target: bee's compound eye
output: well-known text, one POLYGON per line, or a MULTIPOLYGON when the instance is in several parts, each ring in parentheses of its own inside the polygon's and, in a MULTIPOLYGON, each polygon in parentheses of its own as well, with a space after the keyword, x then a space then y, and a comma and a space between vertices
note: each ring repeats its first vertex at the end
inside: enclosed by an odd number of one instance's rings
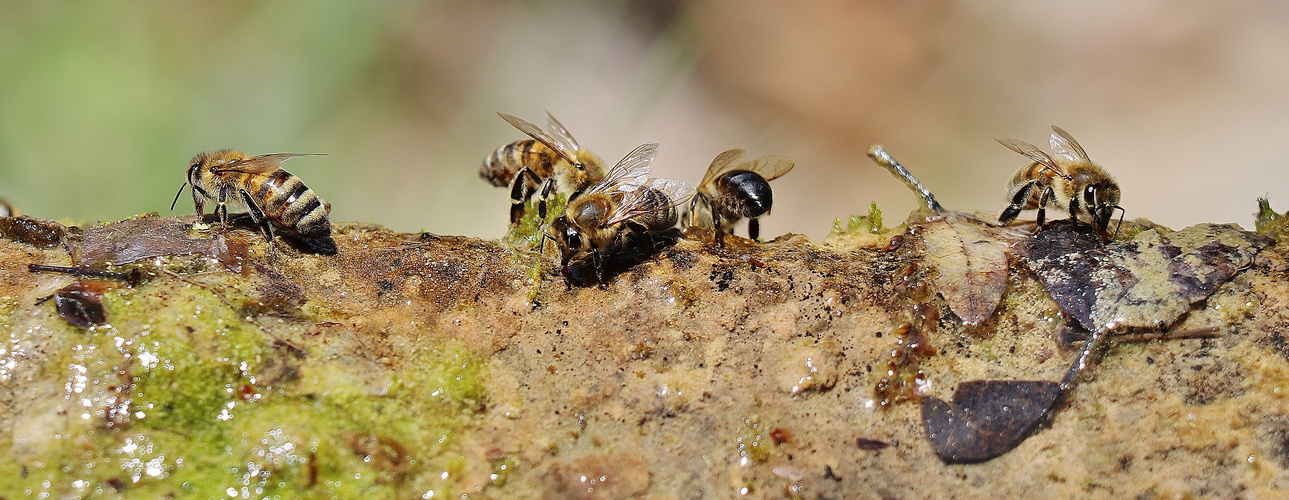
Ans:
POLYGON ((571 248, 577 248, 581 247, 581 238, 579 233, 575 230, 571 228, 565 228, 564 238, 567 244, 571 248))
POLYGON ((577 248, 581 246, 581 240, 579 232, 570 225, 564 217, 559 217, 552 223, 557 239, 561 241, 566 248, 571 249, 577 248))

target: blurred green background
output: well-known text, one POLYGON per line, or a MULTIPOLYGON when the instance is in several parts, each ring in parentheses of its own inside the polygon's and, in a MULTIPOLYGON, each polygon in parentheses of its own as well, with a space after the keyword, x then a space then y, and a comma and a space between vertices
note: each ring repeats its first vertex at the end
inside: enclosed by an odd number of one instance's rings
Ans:
MULTIPOLYGON (((365 2, 57 2, 0 0, 0 194, 29 215, 90 222, 168 209, 189 158, 200 150, 230 147, 253 153, 320 152, 328 156, 293 160, 285 165, 333 205, 333 219, 375 222, 397 230, 493 237, 504 233, 508 196, 477 178, 478 164, 496 147, 523 137, 494 114, 500 109, 542 123, 544 109, 556 114, 584 146, 612 162, 641 142, 662 143, 654 174, 697 181, 713 156, 730 147, 797 158, 797 169, 776 182, 776 210, 762 225, 767 237, 790 231, 822 238, 836 217, 863 212, 875 200, 897 220, 916 205, 907 191, 863 156, 868 144, 882 142, 952 208, 999 211, 1005 183, 1026 162, 992 140, 1013 136, 1045 147, 1052 123, 1068 129, 1121 183, 1127 214, 1178 227, 1205 220, 1250 223, 1254 197, 1268 195, 1281 211, 1289 207, 1289 29, 1289 5, 1268 0, 1209 3, 1087 1, 1078 3, 829 1, 365 2)), ((174 214, 191 213, 186 194, 174 214)))

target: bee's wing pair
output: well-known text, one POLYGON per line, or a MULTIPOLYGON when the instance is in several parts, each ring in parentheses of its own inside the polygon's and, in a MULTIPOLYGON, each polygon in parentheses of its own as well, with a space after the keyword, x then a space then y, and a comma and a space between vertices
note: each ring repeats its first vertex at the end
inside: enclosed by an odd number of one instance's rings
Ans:
POLYGON ((651 164, 657 155, 659 145, 655 143, 648 143, 638 147, 629 153, 605 175, 604 179, 589 188, 586 194, 602 193, 621 198, 607 220, 605 227, 621 223, 648 213, 667 210, 685 203, 695 194, 695 188, 690 184, 681 180, 665 178, 649 178, 651 164), (665 196, 666 204, 659 205, 655 196, 646 195, 651 189, 665 196))
POLYGON ((737 170, 747 170, 758 174, 768 181, 779 177, 785 174, 795 166, 795 162, 790 158, 778 156, 764 156, 752 160, 744 157, 744 149, 730 149, 717 156, 712 162, 699 185, 705 185, 727 172, 737 170))
POLYGON ((547 129, 543 130, 536 125, 514 115, 502 112, 497 114, 513 126, 554 151, 571 164, 581 166, 576 156, 580 148, 577 142, 560 122, 547 111, 548 122, 547 129))
POLYGON ((272 172, 280 168, 281 163, 293 157, 306 156, 320 156, 324 154, 309 154, 279 153, 277 154, 271 154, 261 155, 229 163, 212 168, 212 173, 237 172, 251 174, 260 174, 272 172))
MULTIPOLYGON (((1057 126, 1052 126, 1053 132, 1050 139, 1050 145, 1053 153, 1070 163, 1092 163, 1085 151, 1077 141, 1065 130, 1057 126)), ((1006 147, 1050 169, 1057 175, 1068 180, 1070 176, 1062 170, 1055 159, 1032 144, 1015 139, 1003 138, 995 140, 1006 147)))

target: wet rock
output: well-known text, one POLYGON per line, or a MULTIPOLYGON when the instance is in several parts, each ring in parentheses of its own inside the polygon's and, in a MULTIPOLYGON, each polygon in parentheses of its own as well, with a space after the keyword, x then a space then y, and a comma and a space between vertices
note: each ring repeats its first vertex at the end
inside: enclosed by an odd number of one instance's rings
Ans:
POLYGON ((776 372, 777 387, 780 391, 794 395, 809 391, 824 390, 830 389, 836 384, 842 368, 843 357, 840 344, 830 339, 819 341, 807 341, 790 342, 786 345, 765 345, 768 368, 776 372))
POLYGON ((650 483, 649 469, 642 455, 633 452, 610 454, 599 454, 580 458, 567 463, 559 462, 553 463, 544 476, 543 482, 546 486, 546 494, 553 498, 563 498, 593 500, 598 499, 622 499, 643 497, 648 491, 650 483))
MULTIPOLYGON (((711 249, 710 238, 684 239, 606 280, 605 287, 568 287, 555 258, 473 238, 396 233, 368 224, 337 223, 335 257, 303 253, 279 244, 273 253, 255 228, 234 225, 218 233, 248 247, 241 273, 210 260, 210 254, 158 255, 124 266, 148 271, 136 286, 114 280, 102 299, 110 322, 89 332, 62 319, 52 304, 35 302, 86 276, 28 271, 28 263, 65 267, 78 263, 62 244, 46 249, 0 237, 0 453, 0 490, 57 496, 208 497, 238 494, 356 498, 591 496, 717 498, 737 496, 888 497, 1270 496, 1289 484, 1281 452, 1284 384, 1289 365, 1275 334, 1289 324, 1289 294, 1283 246, 1263 246, 1245 266, 1248 239, 1225 230, 1197 233, 1193 243, 1160 229, 1155 246, 1201 249, 1208 238, 1232 248, 1234 276, 1218 284, 1224 266, 1188 263, 1195 286, 1215 288, 1174 322, 1175 330, 1222 326, 1213 338, 1119 345, 1024 444, 987 462, 947 466, 934 449, 971 450, 972 438, 938 446, 930 440, 916 398, 883 408, 874 387, 901 345, 909 355, 896 371, 926 374, 922 394, 945 402, 948 412, 980 413, 970 400, 946 393, 972 380, 1059 380, 1075 355, 1052 342, 1067 317, 1022 254, 1013 258, 1001 302, 986 322, 968 327, 935 292, 917 234, 885 230, 868 245, 819 245, 799 235, 711 249)), ((93 237, 117 257, 171 239, 208 239, 214 232, 173 232, 169 223, 134 222, 147 244, 93 237)), ((999 423, 974 421, 978 432, 999 423)))

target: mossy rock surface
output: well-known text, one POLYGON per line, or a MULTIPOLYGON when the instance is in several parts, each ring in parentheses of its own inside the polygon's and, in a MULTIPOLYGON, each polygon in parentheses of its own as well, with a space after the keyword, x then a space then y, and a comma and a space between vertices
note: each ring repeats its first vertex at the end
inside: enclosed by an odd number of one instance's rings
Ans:
POLYGON ((0 351, 0 428, 6 448, 0 461, 0 496, 211 497, 573 497, 577 498, 787 496, 810 498, 1169 496, 1266 497, 1289 488, 1289 245, 1283 239, 1263 247, 1249 265, 1189 311, 1173 328, 1220 327, 1214 338, 1116 344, 1046 425, 1012 452, 978 465, 947 465, 936 457, 921 425, 919 396, 948 397, 959 383, 978 379, 1060 380, 1075 352, 1054 340, 1071 323, 1019 254, 1008 257, 1006 289, 995 313, 975 327, 964 325, 932 286, 915 234, 862 226, 863 238, 838 234, 821 244, 793 234, 763 244, 727 237, 725 248, 711 248, 711 234, 696 229, 655 257, 613 277, 603 288, 567 287, 553 259, 494 241, 391 232, 373 225, 336 224, 337 256, 308 255, 282 244, 272 250, 253 230, 188 230, 193 219, 144 218, 116 223, 124 238, 157 221, 180 221, 181 233, 152 233, 145 247, 166 238, 223 242, 220 248, 105 262, 100 268, 144 273, 137 285, 109 280, 99 294, 108 323, 83 329, 62 319, 49 297, 78 279, 64 274, 29 272, 27 264, 76 265, 95 235, 91 227, 51 248, 0 238, 0 326, 9 336, 0 351), (915 316, 925 321, 925 340, 935 351, 909 356, 924 379, 884 400, 874 387, 911 367, 891 362, 908 338, 892 332, 915 316))

